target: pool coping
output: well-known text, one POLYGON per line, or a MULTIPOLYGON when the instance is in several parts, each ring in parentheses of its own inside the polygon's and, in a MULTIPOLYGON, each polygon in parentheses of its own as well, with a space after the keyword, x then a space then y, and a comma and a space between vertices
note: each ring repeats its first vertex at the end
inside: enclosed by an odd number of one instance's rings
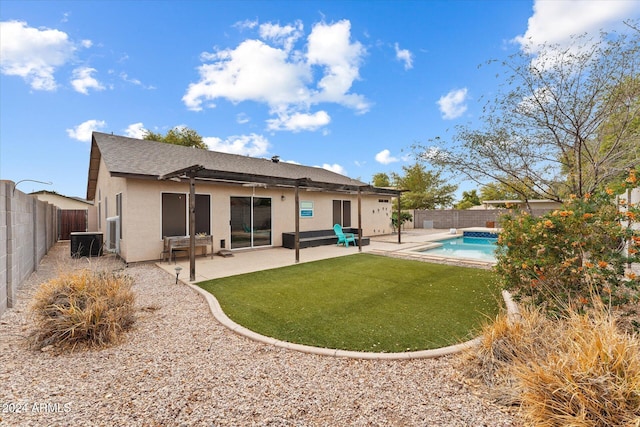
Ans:
MULTIPOLYGON (((184 283, 203 297, 209 306, 211 313, 218 322, 235 333, 255 341, 285 349, 296 351, 308 354, 355 359, 380 360, 402 360, 434 358, 455 354, 474 347, 478 345, 482 339, 481 336, 465 342, 441 348, 408 352, 385 353, 363 352, 335 349, 317 347, 293 343, 262 335, 255 332, 236 323, 225 314, 216 298, 210 293, 194 284, 184 283)), ((508 313, 512 316, 517 307, 506 290, 502 292, 508 313)))
MULTIPOLYGON (((456 231, 449 234, 437 236, 432 240, 407 248, 395 251, 395 255, 388 253, 384 253, 387 255, 423 261, 427 261, 447 264, 473 267, 488 268, 495 266, 497 262, 477 259, 473 258, 458 258, 440 255, 430 254, 421 251, 435 248, 442 246, 441 241, 464 236, 464 231, 488 231, 487 229, 475 228, 467 228, 463 229, 451 229, 456 231)), ((492 229, 491 232, 497 232, 496 229, 492 229)))

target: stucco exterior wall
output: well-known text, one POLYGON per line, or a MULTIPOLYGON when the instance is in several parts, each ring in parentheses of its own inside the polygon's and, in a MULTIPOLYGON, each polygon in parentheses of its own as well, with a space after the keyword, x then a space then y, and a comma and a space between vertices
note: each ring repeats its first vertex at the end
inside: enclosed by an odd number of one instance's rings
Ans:
MULTIPOLYGON (((106 219, 116 215, 116 195, 120 193, 126 193, 127 185, 127 179, 116 177, 111 177, 103 160, 101 160, 99 170, 95 198, 93 202, 93 209, 88 210, 88 226, 89 230, 103 233, 103 242, 106 242, 107 223, 106 219)), ((126 248, 123 248, 121 240, 120 245, 120 254, 126 261, 126 248)), ((126 197, 123 197, 123 209, 125 209, 125 202, 126 197)), ((124 213, 122 217, 127 217, 124 213)))
MULTIPOLYGON (((101 217, 93 222, 98 224, 96 229, 106 234, 106 218, 116 215, 116 194, 122 193, 122 239, 120 243, 120 255, 126 262, 135 262, 159 259, 163 248, 162 223, 162 192, 189 194, 189 182, 159 181, 152 180, 110 177, 103 162, 101 164, 96 190, 95 213, 101 217)), ((196 182, 196 193, 210 196, 211 227, 214 243, 214 252, 220 251, 223 243, 228 250, 231 245, 231 197, 271 197, 272 246, 282 246, 282 232, 291 232, 295 230, 295 193, 293 189, 281 188, 246 187, 239 185, 225 185, 196 182)), ((349 200, 351 204, 351 227, 358 227, 358 195, 350 195, 300 190, 299 195, 300 201, 312 201, 314 206, 313 217, 300 217, 300 231, 328 229, 333 228, 333 200, 349 200)), ((363 235, 368 236, 391 233, 391 198, 386 196, 361 195, 363 235)))

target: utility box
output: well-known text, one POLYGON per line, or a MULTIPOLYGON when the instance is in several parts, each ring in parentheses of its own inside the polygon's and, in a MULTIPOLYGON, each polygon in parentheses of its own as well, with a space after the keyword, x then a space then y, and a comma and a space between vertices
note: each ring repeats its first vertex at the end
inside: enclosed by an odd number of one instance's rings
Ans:
POLYGON ((71 248, 71 256, 76 258, 85 257, 102 256, 103 234, 99 232, 70 232, 71 248))

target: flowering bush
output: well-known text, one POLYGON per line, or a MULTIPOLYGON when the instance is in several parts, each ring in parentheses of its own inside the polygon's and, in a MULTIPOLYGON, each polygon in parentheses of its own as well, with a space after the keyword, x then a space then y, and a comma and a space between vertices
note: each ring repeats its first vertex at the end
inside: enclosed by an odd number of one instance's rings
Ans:
POLYGON ((640 261, 640 230, 633 227, 640 219, 640 204, 627 202, 632 189, 639 187, 635 169, 631 170, 628 177, 621 185, 581 197, 573 196, 563 204, 562 208, 536 218, 524 212, 513 212, 501 218, 502 231, 499 236, 496 269, 506 290, 510 290, 517 300, 526 300, 536 305, 544 304, 553 311, 565 311, 569 308, 580 310, 591 303, 594 297, 601 299, 606 305, 617 306, 638 301, 640 279, 628 268, 631 263, 640 261))

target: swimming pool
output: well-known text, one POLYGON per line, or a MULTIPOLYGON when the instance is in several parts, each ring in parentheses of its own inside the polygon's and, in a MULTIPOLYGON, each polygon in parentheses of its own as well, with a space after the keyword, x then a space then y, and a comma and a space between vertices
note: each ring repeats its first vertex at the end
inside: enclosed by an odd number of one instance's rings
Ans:
POLYGON ((450 258, 459 258, 495 262, 495 251, 497 238, 475 237, 460 236, 454 238, 438 241, 439 246, 418 251, 425 254, 440 256, 450 258))

